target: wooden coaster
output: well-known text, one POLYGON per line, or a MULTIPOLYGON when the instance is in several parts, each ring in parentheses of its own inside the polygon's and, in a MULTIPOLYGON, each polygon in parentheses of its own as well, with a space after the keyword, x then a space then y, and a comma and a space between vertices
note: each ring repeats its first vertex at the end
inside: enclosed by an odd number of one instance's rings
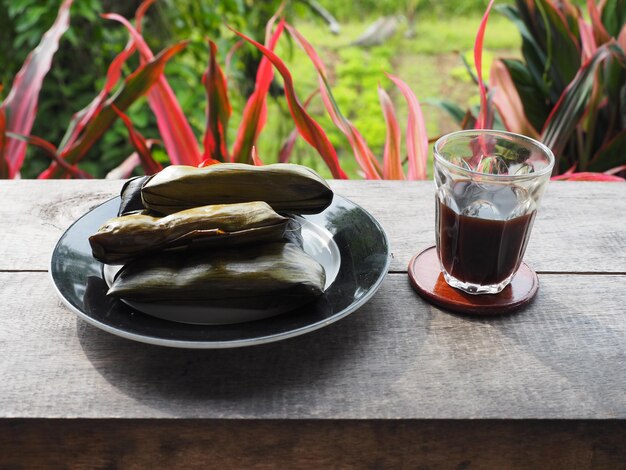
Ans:
POLYGON ((446 282, 441 271, 436 249, 434 246, 425 250, 413 257, 408 266, 408 273, 412 285, 419 295, 432 304, 447 310, 459 313, 478 315, 494 315, 510 313, 530 303, 538 289, 538 278, 536 273, 524 262, 509 285, 498 294, 491 294, 471 295, 449 286, 446 282))

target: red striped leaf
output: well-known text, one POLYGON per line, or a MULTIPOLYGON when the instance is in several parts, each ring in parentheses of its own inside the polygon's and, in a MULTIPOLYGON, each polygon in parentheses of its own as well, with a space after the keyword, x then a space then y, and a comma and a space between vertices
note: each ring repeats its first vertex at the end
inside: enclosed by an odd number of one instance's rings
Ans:
POLYGON ((617 41, 619 45, 622 49, 625 54, 626 52, 626 23, 622 28, 619 35, 617 39, 617 41))
POLYGON ((585 112, 594 83, 594 76, 597 68, 611 53, 605 44, 597 50, 593 57, 584 64, 571 82, 565 89, 546 121, 541 137, 542 142, 550 147, 558 159, 578 123, 585 112))
POLYGON ((211 165, 216 164, 223 163, 219 161, 211 158, 208 158, 204 160, 197 166, 200 168, 207 167, 211 165))
POLYGON ((253 146, 251 152, 251 157, 252 161, 255 166, 263 166, 264 164, 258 155, 258 153, 255 146, 253 146))
POLYGON ((577 165, 577 163, 574 163, 569 169, 565 171, 562 175, 566 175, 573 174, 575 172, 577 165))
POLYGON ((482 59, 484 39, 485 33, 490 12, 495 0, 490 0, 490 1, 479 26, 474 45, 474 58, 480 94, 480 110, 475 129, 481 129, 486 128, 488 119, 490 112, 488 108, 487 97, 487 93, 483 78, 482 67, 482 59))
MULTIPOLYGON (((86 125, 100 110, 104 102, 113 88, 121 78, 122 68, 130 56, 134 54, 136 48, 133 40, 130 39, 123 51, 116 56, 108 68, 105 84, 101 91, 88 106, 74 115, 66 133, 59 147, 62 150, 71 146, 76 140, 86 125)), ((143 17, 147 9, 155 0, 145 0, 139 7, 136 12, 136 29, 140 33, 143 17)))
POLYGON ((264 44, 267 46, 272 40, 272 36, 274 35, 273 31, 277 21, 280 19, 283 24, 282 27, 283 29, 285 25, 283 15, 287 0, 282 0, 277 11, 275 13, 270 19, 267 23, 265 27, 265 33, 264 44))
POLYGON ((291 25, 285 25, 292 36, 307 54, 311 60, 318 73, 319 85, 319 89, 325 106, 334 124, 338 128, 345 134, 352 149, 356 160, 363 171, 367 179, 380 179, 380 165, 363 137, 347 118, 342 114, 334 97, 328 81, 324 64, 312 45, 291 25))
POLYGON ((289 135, 285 140, 281 146, 279 152, 278 161, 281 163, 287 163, 289 162, 299 134, 299 133, 296 127, 289 135))
POLYGON ((124 50, 117 55, 109 66, 104 87, 96 97, 84 108, 73 116, 65 135, 59 147, 62 150, 70 147, 74 144, 85 127, 88 123, 100 110, 112 89, 117 84, 121 77, 122 67, 128 59, 135 51, 134 42, 130 41, 124 50))
POLYGON ((611 40, 611 35, 607 31, 603 23, 602 24, 601 14, 597 4, 595 0, 587 0, 587 6, 589 14, 591 21, 593 36, 595 40, 595 43, 599 46, 611 40))
MULTIPOLYGON (((127 60, 133 55, 136 49, 134 40, 131 38, 124 49, 113 60, 108 69, 104 87, 89 105, 74 115, 65 135, 59 147, 62 150, 71 147, 87 124, 100 110, 113 88, 121 79, 122 69, 127 60)), ((146 0, 137 8, 135 18, 136 24, 135 28, 140 34, 142 27, 142 20, 149 6, 157 0, 146 0)))
POLYGON ((592 26, 585 22, 583 18, 578 18, 581 43, 582 55, 582 61, 584 62, 590 59, 593 55, 597 49, 596 39, 594 37, 592 26))
MULTIPOLYGON (((125 79, 123 86, 110 98, 106 101, 101 110, 86 126, 84 131, 73 146, 64 150, 60 156, 71 164, 75 164, 83 158, 95 143, 113 123, 117 119, 117 115, 111 106, 116 106, 119 110, 124 111, 141 96, 145 94, 161 77, 166 64, 172 57, 186 46, 186 41, 175 45, 161 52, 152 60, 142 65, 125 79)), ((39 175, 41 179, 62 177, 64 171, 55 163, 39 175)))
POLYGON ((230 73, 231 69, 231 65, 234 54, 246 43, 242 40, 238 40, 229 50, 227 53, 225 60, 225 68, 228 73, 230 73))
POLYGON ((63 159, 58 156, 57 148, 49 142, 41 138, 30 135, 23 135, 10 132, 7 132, 7 135, 15 139, 40 148, 43 152, 43 154, 55 162, 71 175, 78 178, 86 179, 93 178, 88 173, 76 167, 71 165, 63 159))
POLYGON ((408 179, 413 180, 423 180, 427 179, 427 165, 429 148, 427 131, 420 104, 410 87, 402 80, 388 73, 387 75, 401 91, 407 103, 409 111, 406 135, 406 140, 408 160, 408 179))
POLYGON ((617 167, 615 167, 613 168, 604 172, 604 174, 610 175, 614 175, 618 173, 626 171, 626 165, 621 165, 617 167))
POLYGON ((116 114, 120 117, 127 129, 129 134, 129 138, 132 144, 140 158, 140 161, 146 175, 151 175, 157 173, 163 169, 162 165, 154 160, 146 139, 137 131, 135 129, 129 117, 120 110, 113 104, 112 108, 116 114))
POLYGON ((310 117, 300 102, 295 92, 293 79, 289 71, 281 59, 270 50, 242 33, 230 28, 236 34, 256 47, 269 59, 279 72, 283 78, 285 91, 291 114, 302 137, 312 146, 316 149, 329 168, 334 178, 343 179, 347 179, 346 175, 340 166, 336 152, 320 125, 310 117))
POLYGON ((157 1, 155 0, 144 0, 137 9, 135 13, 135 28, 138 33, 142 34, 142 25, 143 19, 149 7, 157 1))
MULTIPOLYGON (((280 149, 279 154, 278 161, 281 163, 285 163, 289 162, 292 153, 296 143, 298 135, 298 130, 299 129, 295 128, 284 141, 280 149)), ((319 91, 318 89, 315 89, 306 99, 303 106, 306 111, 312 99, 316 96, 319 91)))
MULTIPOLYGON (((36 115, 39 95, 44 78, 51 67, 53 57, 57 50, 60 39, 69 27, 70 9, 73 0, 65 0, 60 7, 55 21, 49 30, 45 33, 38 46, 29 54, 22 67, 15 77, 12 87, 7 97, 0 107, 5 110, 6 131, 24 135, 30 134, 36 115)), ((24 161, 27 145, 26 141, 9 138, 5 143, 0 159, 5 160, 3 164, 8 177, 13 179, 19 171, 24 161)))
POLYGON ((141 164, 141 160, 137 152, 134 152, 115 168, 114 168, 105 175, 105 179, 126 179, 130 178, 135 168, 141 164))
POLYGON ((6 113, 4 107, 0 106, 0 179, 5 179, 9 177, 9 171, 10 173, 8 162, 4 157, 4 150, 5 152, 7 138, 6 137, 6 113))
POLYGON ((490 74, 490 89, 494 91, 493 99, 493 103, 498 110, 507 130, 537 139, 539 138, 539 133, 532 125, 527 118, 524 111, 524 107, 514 82, 507 68, 502 61, 498 60, 493 62, 490 74))
MULTIPOLYGON (((142 164, 141 158, 137 152, 133 152, 130 156, 125 159, 122 163, 107 173, 105 177, 107 179, 125 179, 130 178, 135 168, 142 164)), ((153 139, 147 139, 146 142, 148 149, 150 149, 157 143, 161 142, 153 139)))
POLYGON ((581 181, 591 181, 614 182, 622 182, 626 181, 625 179, 614 175, 602 173, 584 172, 580 172, 576 173, 564 174, 552 177, 551 180, 581 181))
MULTIPOLYGON (((148 95, 148 102, 157 119, 157 125, 170 161, 175 164, 190 165, 198 165, 202 159, 196 138, 171 87, 162 73, 148 95)), ((153 59, 154 55, 141 35, 130 23, 126 18, 116 14, 103 14, 104 18, 116 21, 124 25, 131 35, 140 54, 141 59, 144 63, 153 59)))
POLYGON ((394 180, 400 180, 404 179, 404 173, 402 167, 401 142, 401 133, 393 104, 389 96, 383 88, 379 85, 378 90, 379 97, 383 112, 387 128, 386 140, 384 150, 384 158, 383 175, 385 179, 394 180))
MULTIPOLYGON (((236 162, 249 163, 251 156, 251 149, 255 144, 266 122, 267 116, 267 94, 274 76, 273 68, 271 62, 264 56, 257 70, 255 89, 249 98, 244 109, 242 118, 233 147, 232 160, 236 162)), ((267 41, 267 46, 268 50, 273 51, 281 34, 284 29, 284 21, 280 21, 276 29, 269 37, 267 41)), ((274 24, 275 17, 269 20, 268 29, 274 24)))
POLYGON ((207 122, 203 141, 204 145, 204 150, 203 159, 212 158, 221 161, 228 161, 229 157, 226 139, 229 119, 232 111, 228 97, 227 82, 222 70, 217 62, 217 46, 213 41, 209 41, 210 51, 210 55, 209 64, 203 76, 203 83, 205 87, 207 96, 207 107, 206 116, 207 122))

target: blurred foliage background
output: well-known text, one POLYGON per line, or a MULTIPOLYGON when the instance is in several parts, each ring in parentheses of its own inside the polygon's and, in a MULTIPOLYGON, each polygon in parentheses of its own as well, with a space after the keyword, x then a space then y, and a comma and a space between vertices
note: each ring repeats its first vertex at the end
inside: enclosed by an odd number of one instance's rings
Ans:
MULTIPOLYGON (((488 0, 360 0, 356 2, 342 2, 334 0, 290 0, 286 12, 287 16, 314 46, 328 67, 335 96, 344 114, 352 120, 376 153, 381 154, 385 138, 385 126, 376 91, 379 83, 387 89, 398 106, 403 127, 407 121, 403 101, 385 75, 385 71, 398 75, 411 86, 423 105, 430 137, 458 128, 452 119, 437 107, 427 103, 443 97, 455 101, 462 107, 478 103, 478 91, 463 66, 462 55, 470 62, 475 33, 488 0), (381 16, 395 16, 398 27, 383 44, 367 47, 351 45, 381 16), (341 32, 336 36, 311 5, 316 3, 327 9, 340 22, 341 32)), ((166 74, 200 141, 204 130, 205 97, 201 79, 208 57, 206 37, 218 42, 222 66, 228 51, 235 43, 234 35, 223 26, 225 22, 262 42, 265 24, 279 6, 279 0, 159 0, 150 10, 145 20, 144 36, 155 52, 178 40, 190 39, 189 47, 168 65, 166 74)), ((126 31, 116 23, 100 18, 99 13, 117 12, 131 19, 140 0, 75 0, 71 13, 71 28, 64 37, 42 90, 38 115, 32 133, 58 144, 73 114, 87 104, 100 90, 109 64, 128 39, 126 31)), ((0 79, 6 94, 16 72, 55 18, 61 0, 0 0, 0 79)), ((259 56, 250 45, 236 50, 228 72, 233 111, 229 133, 232 143, 247 94, 251 92, 259 56)), ((103 177, 133 151, 123 125, 118 121, 79 166, 98 177, 103 177)), ((275 161, 280 145, 294 128, 279 84, 272 89, 267 125, 259 141, 259 154, 265 162, 275 161)), ((494 55, 519 57, 519 32, 505 19, 494 12, 487 27, 485 73, 494 55)), ((317 86, 316 75, 306 56, 285 35, 276 50, 292 70, 301 101, 317 86)), ((357 176, 357 170, 345 138, 333 125, 325 113, 320 98, 315 98, 310 108, 337 148, 342 164, 350 176, 357 176)), ((158 138, 155 119, 143 98, 129 109, 128 113, 136 126, 147 138, 158 138)), ((328 176, 319 156, 299 138, 292 161, 307 164, 328 176)), ((49 164, 35 149, 30 147, 21 177, 34 177, 49 164)), ((157 158, 167 161, 162 150, 156 150, 157 158)))

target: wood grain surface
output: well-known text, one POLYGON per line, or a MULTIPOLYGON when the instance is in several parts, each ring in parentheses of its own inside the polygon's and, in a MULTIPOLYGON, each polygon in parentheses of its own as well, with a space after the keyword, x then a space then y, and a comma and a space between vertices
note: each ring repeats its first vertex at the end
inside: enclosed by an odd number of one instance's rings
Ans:
POLYGON ((601 419, 626 418, 626 347, 625 289, 623 276, 541 275, 538 297, 527 309, 511 316, 480 319, 447 314, 427 304, 412 291, 406 274, 390 274, 377 294, 367 305, 345 319, 313 333, 272 344, 229 350, 180 350, 142 344, 111 335, 81 321, 57 301, 47 273, 0 273, 4 301, 0 305, 0 378, 0 416, 6 418, 131 418, 368 419, 601 419))
POLYGON ((381 223, 390 237, 394 257, 390 274, 374 298, 351 316, 316 332, 282 342, 241 349, 207 351, 170 349, 137 343, 110 335, 81 321, 57 300, 47 272, 52 248, 65 229, 83 213, 118 193, 121 181, 1 181, 0 268, 0 468, 140 468, 157 463, 164 468, 626 468, 626 372, 626 185, 598 183, 550 183, 527 250, 526 262, 540 273, 540 291, 531 306, 514 315, 491 318, 470 318, 446 313, 425 303, 412 291, 405 271, 411 256, 434 242, 434 188, 432 182, 330 182, 335 191, 369 210, 381 223))
POLYGON ((134 469, 138 468, 197 469, 471 469, 623 469, 626 461, 626 425, 622 422, 562 422, 442 421, 434 422, 412 421, 333 421, 311 420, 302 422, 288 421, 220 421, 186 420, 182 421, 76 420, 16 420, 0 423, 0 467, 12 469, 134 469))
MULTIPOLYGON (((537 272, 593 272, 626 273, 626 185, 584 182, 551 182, 537 217, 525 259, 537 272)), ((47 270, 53 247, 65 229, 81 215, 94 206, 117 194, 122 186, 122 181, 75 181, 0 181, 0 193, 4 196, 0 207, 0 217, 4 222, 0 227, 3 242, 0 246, 0 270, 47 270)), ((391 271, 406 271, 411 256, 434 243, 434 182, 402 182, 330 181, 335 191, 365 208, 379 220, 389 236, 394 257, 391 271)))

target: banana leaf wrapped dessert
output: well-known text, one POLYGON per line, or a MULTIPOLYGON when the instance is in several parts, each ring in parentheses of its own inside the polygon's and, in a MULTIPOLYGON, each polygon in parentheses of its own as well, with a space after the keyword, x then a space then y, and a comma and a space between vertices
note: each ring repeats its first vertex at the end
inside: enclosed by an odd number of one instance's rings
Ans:
POLYGON ((202 168, 188 166, 172 165, 153 176, 142 185, 141 194, 144 207, 161 213, 168 214, 193 207, 210 204, 226 204, 261 200, 267 202, 274 210, 281 212, 311 214, 321 212, 332 202, 333 192, 323 178, 307 167, 291 164, 275 164, 260 166, 232 163, 221 163, 202 168))
POLYGON ((128 301, 145 303, 186 304, 203 303, 208 306, 223 305, 233 308, 271 310, 276 313, 288 311, 307 303, 323 293, 325 282, 325 268, 298 247, 290 243, 271 243, 232 249, 195 253, 184 251, 166 254, 162 252, 133 260, 120 270, 107 294, 128 301))
POLYGON ((100 261, 109 264, 122 264, 139 255, 159 250, 181 247, 192 248, 220 245, 237 245, 281 240, 291 219, 277 214, 266 202, 256 201, 245 203, 196 207, 160 218, 142 214, 131 214, 109 220, 89 239, 94 257, 100 261))

